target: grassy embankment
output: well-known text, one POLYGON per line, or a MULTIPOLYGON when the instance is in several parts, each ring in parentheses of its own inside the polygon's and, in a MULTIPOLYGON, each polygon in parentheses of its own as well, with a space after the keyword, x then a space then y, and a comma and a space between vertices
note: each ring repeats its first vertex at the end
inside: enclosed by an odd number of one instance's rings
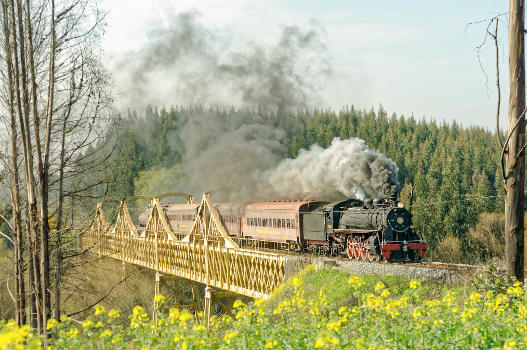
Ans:
MULTIPOLYGON (((96 307, 94 314, 79 326, 65 318, 62 323, 51 322, 48 326, 54 335, 52 349, 310 349, 481 349, 518 349, 527 347, 527 317, 526 296, 520 284, 506 286, 491 277, 486 283, 476 283, 465 286, 449 286, 436 282, 410 281, 403 277, 371 276, 354 276, 334 270, 317 270, 310 268, 289 281, 266 302, 258 300, 248 307, 237 301, 234 317, 213 318, 209 329, 202 325, 194 323, 192 315, 184 310, 170 309, 162 296, 157 296, 161 312, 156 326, 141 307, 136 307, 126 326, 122 326, 121 317, 118 311, 96 307)), ((37 348, 39 340, 27 329, 19 329, 11 323, 0 325, 0 350, 20 341, 27 348, 37 348)))

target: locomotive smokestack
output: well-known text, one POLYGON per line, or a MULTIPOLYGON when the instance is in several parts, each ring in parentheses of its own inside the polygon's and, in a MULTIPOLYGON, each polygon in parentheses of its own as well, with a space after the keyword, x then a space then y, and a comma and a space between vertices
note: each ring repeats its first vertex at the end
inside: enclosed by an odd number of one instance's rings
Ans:
POLYGON ((397 201, 398 190, 398 186, 394 185, 392 185, 390 189, 389 196, 390 199, 394 201, 397 201))

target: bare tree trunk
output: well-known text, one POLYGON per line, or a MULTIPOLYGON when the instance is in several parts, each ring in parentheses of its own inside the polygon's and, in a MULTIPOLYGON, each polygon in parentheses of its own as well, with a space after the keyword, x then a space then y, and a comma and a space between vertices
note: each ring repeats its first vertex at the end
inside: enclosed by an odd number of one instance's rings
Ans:
POLYGON ((66 137, 68 120, 71 113, 74 91, 74 80, 72 74, 72 81, 70 93, 70 102, 65 116, 64 116, 62 128, 61 139, 60 164, 59 173, 59 193, 58 198, 57 221, 56 229, 57 231, 57 237, 56 242, 57 246, 56 251, 56 259, 55 292, 54 318, 59 320, 60 314, 61 292, 60 286, 62 273, 62 242, 61 242, 63 222, 64 188, 64 169, 66 165, 65 162, 65 141, 66 137))
POLYGON ((18 49, 15 12, 15 7, 14 0, 11 0, 10 14, 11 20, 11 26, 13 41, 13 64, 15 73, 14 86, 16 93, 16 102, 23 147, 25 166, 25 173, 26 187, 28 206, 28 224, 29 222, 28 234, 30 245, 30 261, 33 271, 33 280, 32 291, 35 297, 37 326, 38 332, 42 332, 41 316, 40 309, 42 304, 41 293, 39 259, 38 254, 39 250, 37 222, 36 200, 34 188, 33 160, 31 139, 28 116, 23 114, 21 106, 20 89, 20 78, 19 68, 20 61, 18 57, 18 49))
MULTIPOLYGON (((49 286, 49 233, 50 229, 49 224, 49 210, 48 206, 49 184, 49 171, 50 143, 53 113, 55 72, 55 1, 51 0, 51 13, 50 18, 51 28, 50 47, 49 70, 48 100, 46 118, 44 146, 44 155, 43 168, 39 167, 39 186, 41 198, 40 206, 41 218, 41 263, 43 306, 43 310, 42 314, 44 327, 45 327, 50 309, 49 286)), ((44 331, 44 347, 47 347, 47 332, 44 331)))
POLYGON ((524 41, 524 0, 510 0, 509 19, 509 81, 510 87, 508 121, 508 143, 506 143, 506 170, 505 185, 506 189, 505 208, 505 243, 506 271, 509 275, 514 276, 519 280, 523 280, 524 258, 524 197, 525 163, 524 151, 525 137, 525 118, 523 112, 525 108, 525 74, 524 41))
POLYGON ((8 71, 8 100, 10 117, 11 135, 11 148, 12 150, 11 159, 12 191, 11 189, 12 198, 13 232, 15 249, 15 253, 16 300, 15 304, 16 310, 16 319, 19 325, 25 324, 26 320, 25 286, 24 271, 23 248, 21 216, 18 165, 17 139, 18 133, 14 107, 13 72, 11 57, 9 22, 6 2, 2 0, 2 14, 3 14, 5 54, 8 71))
MULTIPOLYGON (((31 315, 30 320, 30 324, 33 329, 37 329, 38 325, 38 319, 39 321, 38 315, 39 315, 37 306, 37 302, 35 292, 29 294, 29 296, 31 315)), ((34 265, 30 255, 29 260, 29 269, 28 273, 29 277, 29 285, 33 291, 33 289, 35 284, 34 280, 35 274, 34 269, 34 265)), ((28 216, 27 209, 26 211, 26 216, 28 216)), ((31 251, 31 242, 29 245, 31 251)), ((25 222, 28 223, 28 221, 25 222)))

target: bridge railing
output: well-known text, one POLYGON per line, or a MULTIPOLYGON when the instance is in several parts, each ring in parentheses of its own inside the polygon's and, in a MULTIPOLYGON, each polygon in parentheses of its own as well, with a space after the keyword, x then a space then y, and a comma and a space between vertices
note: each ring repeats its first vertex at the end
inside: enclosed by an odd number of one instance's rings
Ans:
POLYGON ((208 197, 204 196, 190 234, 181 241, 172 233, 161 210, 158 198, 152 201, 150 218, 146 227, 147 234, 137 231, 130 219, 126 202, 122 202, 115 224, 110 227, 106 222, 101 205, 98 205, 96 217, 91 228, 82 237, 83 245, 102 255, 155 270, 158 273, 174 275, 225 290, 256 298, 265 298, 284 281, 286 257, 277 253, 240 248, 238 244, 226 235, 226 231, 208 197))

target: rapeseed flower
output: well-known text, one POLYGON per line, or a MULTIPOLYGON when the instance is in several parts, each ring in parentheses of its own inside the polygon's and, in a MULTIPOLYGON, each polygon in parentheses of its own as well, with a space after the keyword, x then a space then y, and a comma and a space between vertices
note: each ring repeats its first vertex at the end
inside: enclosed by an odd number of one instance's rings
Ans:
POLYGON ((154 303, 163 303, 165 301, 165 297, 161 294, 156 294, 158 295, 155 295, 154 299, 154 303))
POLYGON ((116 319, 120 317, 120 314, 118 310, 112 309, 108 312, 108 316, 111 318, 116 319))
POLYGON ((265 344, 264 348, 267 349, 276 349, 278 346, 278 341, 274 339, 269 341, 265 344))
POLYGON ((230 344, 232 339, 238 335, 239 334, 235 331, 229 331, 231 332, 226 332, 224 336, 224 341, 226 344, 230 344))
POLYGON ((56 327, 59 323, 56 319, 52 318, 50 318, 47 322, 46 329, 49 330, 50 330, 56 327))
POLYGON ((95 308, 95 316, 97 316, 101 314, 105 314, 106 312, 106 310, 104 306, 100 305, 96 305, 95 308))
POLYGON ((416 289, 420 287, 422 286, 420 285, 422 285, 420 281, 416 280, 411 280, 409 286, 412 289, 416 289))

